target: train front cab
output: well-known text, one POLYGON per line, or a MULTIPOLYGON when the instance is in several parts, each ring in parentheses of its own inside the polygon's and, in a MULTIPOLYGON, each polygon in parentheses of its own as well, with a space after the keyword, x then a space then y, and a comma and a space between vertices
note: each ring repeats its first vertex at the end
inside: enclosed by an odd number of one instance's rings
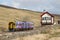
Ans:
POLYGON ((15 23, 13 22, 9 22, 9 28, 8 26, 9 31, 14 31, 15 27, 15 23))

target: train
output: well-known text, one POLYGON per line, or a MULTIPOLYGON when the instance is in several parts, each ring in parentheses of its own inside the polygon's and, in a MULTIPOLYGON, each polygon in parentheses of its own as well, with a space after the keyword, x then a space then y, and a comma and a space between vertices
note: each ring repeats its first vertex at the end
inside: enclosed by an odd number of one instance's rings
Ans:
POLYGON ((34 26, 33 22, 28 22, 25 21, 21 22, 14 22, 16 23, 12 22, 9 22, 9 31, 16 31, 27 30, 32 30, 34 26))

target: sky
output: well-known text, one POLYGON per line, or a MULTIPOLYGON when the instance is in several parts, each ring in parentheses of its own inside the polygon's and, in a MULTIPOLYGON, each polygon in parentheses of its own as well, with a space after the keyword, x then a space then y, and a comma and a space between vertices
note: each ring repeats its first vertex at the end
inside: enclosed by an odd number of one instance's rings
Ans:
POLYGON ((45 10, 51 13, 58 14, 60 14, 60 0, 0 0, 0 4, 2 4, 14 7, 21 9, 26 9, 36 11, 43 12, 43 10, 45 10))

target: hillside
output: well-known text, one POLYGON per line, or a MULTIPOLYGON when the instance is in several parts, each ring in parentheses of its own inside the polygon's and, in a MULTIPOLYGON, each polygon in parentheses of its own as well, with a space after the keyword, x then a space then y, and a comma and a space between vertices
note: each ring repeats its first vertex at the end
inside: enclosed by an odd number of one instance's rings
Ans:
POLYGON ((9 7, 3 6, 0 5, 0 27, 7 27, 8 29, 8 23, 12 21, 12 22, 19 21, 25 21, 23 20, 32 21, 36 27, 39 23, 40 24, 39 20, 40 21, 39 19, 40 15, 39 14, 41 13, 32 11, 20 9, 14 9, 9 7), (27 20, 26 18, 27 16, 27 20))
MULTIPOLYGON (((0 30, 2 29, 3 30, 9 29, 8 28, 9 21, 10 22, 23 21, 29 21, 33 22, 35 27, 33 28, 38 27, 40 28, 38 28, 33 30, 27 31, 22 31, 18 32, 20 31, 16 32, 2 32, 0 31, 0 40, 60 40, 60 23, 58 26, 58 24, 53 26, 51 25, 52 26, 48 25, 43 27, 40 27, 41 23, 40 25, 40 19, 41 17, 39 16, 43 13, 41 12, 37 12, 23 9, 17 9, 12 7, 1 5, 0 6, 0 30), (4 28, 6 29, 3 29, 4 28)), ((54 24, 56 21, 56 24, 59 19, 60 21, 60 15, 53 14, 51 15, 54 15, 54 22, 55 20, 54 24)))
MULTIPOLYGON (((35 27, 39 27, 40 25, 40 14, 41 16, 42 12, 36 12, 28 10, 22 9, 17 9, 12 7, 1 5, 0 6, 0 27, 8 28, 8 23, 10 22, 23 21, 29 21, 33 22, 35 27)), ((54 15, 55 17, 55 19, 59 19, 60 16, 56 15, 54 15)))

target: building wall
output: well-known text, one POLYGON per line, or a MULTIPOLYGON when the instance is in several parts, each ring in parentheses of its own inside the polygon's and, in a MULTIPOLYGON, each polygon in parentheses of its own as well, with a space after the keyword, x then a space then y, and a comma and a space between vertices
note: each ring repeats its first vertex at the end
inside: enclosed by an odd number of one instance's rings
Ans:
POLYGON ((43 23, 47 23, 45 22, 50 23, 51 23, 51 20, 42 20, 43 23))
POLYGON ((53 17, 52 17, 48 14, 44 14, 42 17, 42 23, 49 23, 53 22, 53 17), (46 18, 47 16, 47 20, 46 18))
POLYGON ((54 23, 54 18, 52 16, 52 23, 54 23))
POLYGON ((52 17, 50 15, 46 14, 45 14, 41 17, 52 17))

